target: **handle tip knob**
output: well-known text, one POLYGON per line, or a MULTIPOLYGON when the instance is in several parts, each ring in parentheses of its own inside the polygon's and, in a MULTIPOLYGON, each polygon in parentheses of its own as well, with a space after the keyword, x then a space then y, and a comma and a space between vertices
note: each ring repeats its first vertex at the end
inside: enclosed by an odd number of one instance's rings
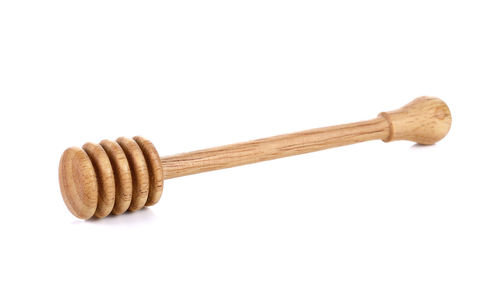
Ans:
POLYGON ((446 136, 450 129, 452 121, 451 113, 445 102, 438 98, 434 97, 423 96, 416 99, 399 109, 392 111, 379 113, 379 115, 388 121, 390 128, 390 132, 388 137, 383 141, 388 142, 398 140, 406 140, 413 141, 419 144, 428 145, 434 144, 446 136))

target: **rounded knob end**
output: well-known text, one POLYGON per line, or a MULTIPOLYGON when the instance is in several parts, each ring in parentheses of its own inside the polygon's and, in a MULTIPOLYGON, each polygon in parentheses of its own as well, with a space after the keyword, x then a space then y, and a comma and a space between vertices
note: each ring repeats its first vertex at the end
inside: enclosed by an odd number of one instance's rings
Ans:
POLYGON ((379 113, 379 115, 388 121, 390 128, 390 135, 383 141, 388 142, 396 140, 406 140, 413 141, 420 144, 427 145, 434 144, 446 136, 451 127, 452 120, 451 113, 445 102, 438 98, 424 96, 416 99, 399 109, 392 111, 379 113))

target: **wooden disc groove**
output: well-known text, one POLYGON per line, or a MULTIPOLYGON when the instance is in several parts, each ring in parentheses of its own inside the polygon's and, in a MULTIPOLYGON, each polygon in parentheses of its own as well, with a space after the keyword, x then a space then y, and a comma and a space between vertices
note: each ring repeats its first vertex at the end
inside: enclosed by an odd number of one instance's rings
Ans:
POLYGON ((97 208, 94 216, 100 218, 104 217, 110 214, 114 206, 115 196, 115 187, 114 176, 112 166, 108 156, 102 146, 92 143, 86 143, 82 148, 89 156, 96 173, 98 186, 98 199, 97 208))
POLYGON ((137 143, 141 149, 146 160, 148 168, 149 176, 149 192, 147 201, 145 205, 147 206, 151 206, 157 203, 160 199, 162 194, 163 188, 163 172, 160 157, 156 149, 152 143, 148 140, 139 136, 133 138, 137 143))
POLYGON ((142 151, 137 143, 131 139, 123 137, 117 138, 117 143, 121 146, 126 156, 131 168, 132 174, 133 189, 132 200, 129 209, 130 211, 134 211, 143 208, 148 198, 149 184, 149 177, 147 165, 142 151))
POLYGON ((129 207, 131 203, 133 188, 131 170, 126 156, 120 145, 115 142, 108 140, 104 140, 100 142, 100 144, 106 152, 112 165, 114 175, 115 187, 115 201, 112 213, 116 215, 124 213, 129 207))

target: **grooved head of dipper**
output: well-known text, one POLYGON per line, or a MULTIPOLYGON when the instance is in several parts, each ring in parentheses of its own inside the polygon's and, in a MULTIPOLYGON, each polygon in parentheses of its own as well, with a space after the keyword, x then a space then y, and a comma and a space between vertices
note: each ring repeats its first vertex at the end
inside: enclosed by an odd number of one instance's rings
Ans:
POLYGON ((93 216, 96 210, 98 199, 98 187, 96 175, 90 159, 86 152, 82 148, 73 147, 67 149, 62 155, 59 166, 59 180, 61 192, 66 205, 73 215, 82 219, 87 219, 93 216))
POLYGON ((115 141, 103 140, 99 144, 87 143, 81 148, 73 147, 65 150, 61 158, 59 168, 59 179, 60 187, 65 204, 72 214, 81 219, 88 219, 92 217, 101 218, 105 217, 112 213, 116 215, 129 211, 135 211, 147 206, 155 205, 160 199, 163 188, 163 173, 161 160, 153 144, 145 138, 137 137, 130 139, 121 137, 115 141))
POLYGON ((452 121, 451 113, 445 102, 438 98, 423 96, 416 99, 399 109, 388 112, 383 112, 379 115, 388 121, 390 129, 389 136, 384 141, 388 142, 396 140, 407 140, 426 145, 433 144, 445 137, 450 130, 452 121))

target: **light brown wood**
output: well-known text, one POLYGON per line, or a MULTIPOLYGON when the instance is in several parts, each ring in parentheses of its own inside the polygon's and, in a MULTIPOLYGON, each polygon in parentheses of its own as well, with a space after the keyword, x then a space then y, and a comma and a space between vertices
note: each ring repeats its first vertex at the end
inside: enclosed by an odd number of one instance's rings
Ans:
POLYGON ((128 161, 131 168, 132 176, 132 186, 133 190, 132 199, 130 206, 128 210, 133 211, 140 209, 144 206, 146 202, 148 197, 149 185, 149 175, 145 158, 138 144, 134 141, 130 139, 123 137, 117 138, 117 143, 121 146, 126 156, 128 161))
POLYGON ((112 212, 113 214, 118 215, 127 211, 131 203, 133 190, 132 187, 132 175, 128 161, 122 148, 115 142, 108 140, 102 140, 100 144, 106 152, 111 162, 113 170, 115 182, 115 203, 112 212))
POLYGON ((83 146, 84 149, 73 147, 66 150, 61 158, 59 170, 59 178, 62 195, 69 210, 77 217, 84 219, 92 217, 104 217, 110 213, 120 214, 128 210, 133 211, 155 204, 159 201, 163 188, 163 179, 167 179, 295 155, 372 140, 382 140, 388 142, 396 140, 408 140, 423 144, 433 144, 442 139, 448 132, 451 126, 451 114, 446 104, 438 98, 430 97, 420 97, 403 107, 393 111, 380 113, 377 118, 365 121, 315 129, 261 139, 170 156, 160 158, 152 143, 140 136, 133 139, 120 138, 115 142, 107 140, 101 141, 99 145, 88 143, 83 146))
POLYGON ((163 173, 166 179, 237 166, 316 151, 366 141, 386 138, 389 134, 389 123, 383 118, 377 118, 372 120, 354 123, 315 129, 251 141, 169 156, 161 158, 163 169, 163 173))
POLYGON ((315 129, 251 141, 169 156, 161 157, 164 178, 168 179, 215 170, 248 164, 316 151, 372 140, 380 139, 388 142, 395 140, 407 140, 414 141, 420 144, 432 144, 443 138, 447 133, 451 125, 451 114, 446 104, 438 98, 428 97, 421 97, 416 99, 409 104, 397 110, 389 112, 382 112, 376 119, 354 123, 315 129))
POLYGON ((65 204, 72 214, 81 219, 87 219, 93 216, 97 208, 98 196, 98 188, 96 175, 89 157, 81 148, 75 147, 71 147, 64 152, 61 158, 59 168, 59 178, 60 188, 65 204))
POLYGON ((98 186, 98 201, 97 208, 94 215, 99 218, 104 217, 110 214, 113 208, 115 201, 115 185, 113 171, 109 158, 102 146, 92 143, 87 143, 81 148, 86 152, 90 159, 95 170, 98 186))
POLYGON ((139 136, 133 138, 137 143, 144 154, 148 168, 149 174, 149 193, 147 201, 145 205, 150 206, 156 204, 159 200, 161 196, 163 189, 163 179, 164 181, 162 165, 159 154, 153 144, 148 140, 139 136))
POLYGON ((379 115, 387 120, 390 125, 390 135, 382 140, 388 142, 396 140, 406 140, 413 141, 417 143, 425 145, 434 144, 446 136, 451 126, 452 117, 449 108, 444 102, 437 98, 433 97, 419 97, 403 107, 393 111, 387 112, 383 112, 379 115))

